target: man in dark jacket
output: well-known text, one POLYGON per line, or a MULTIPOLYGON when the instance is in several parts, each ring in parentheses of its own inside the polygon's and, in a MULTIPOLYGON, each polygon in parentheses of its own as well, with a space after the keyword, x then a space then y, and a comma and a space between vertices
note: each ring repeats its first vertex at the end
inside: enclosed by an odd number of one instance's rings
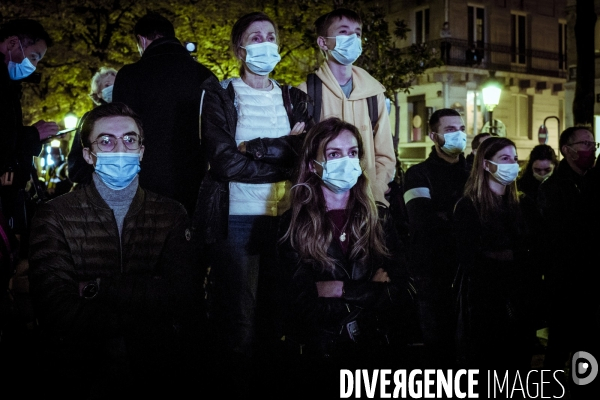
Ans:
POLYGON ((140 183, 147 189, 172 198, 182 203, 192 216, 201 181, 207 169, 207 159, 200 147, 200 134, 199 113, 201 101, 201 93, 200 86, 204 80, 213 75, 207 68, 195 61, 175 36, 174 27, 168 20, 158 14, 150 13, 140 19, 135 25, 134 32, 141 58, 138 62, 121 68, 116 77, 113 93, 113 101, 126 103, 140 116, 146 133, 144 167, 140 173, 140 183))
MULTIPOLYGON (((591 202, 588 172, 593 166, 595 161, 595 152, 598 146, 589 127, 577 126, 568 128, 561 133, 559 141, 560 151, 563 157, 554 173, 539 186, 538 193, 538 205, 549 231, 554 233, 548 236, 548 268, 545 272, 548 294, 548 342, 544 363, 544 369, 564 370, 567 363, 577 371, 573 353, 583 351, 591 353, 596 359, 600 360, 597 325, 598 312, 600 303, 598 293, 599 287, 597 277, 597 255, 594 250, 598 244, 597 227, 593 225, 598 204, 591 202)), ((575 385, 569 376, 567 386, 571 393, 571 398, 592 398, 598 396, 599 382, 589 385, 575 385), (590 390, 597 390, 594 396, 590 390)), ((557 387, 558 395, 561 389, 557 387)))
POLYGON ((409 255, 409 269, 415 280, 419 301, 419 313, 422 334, 427 356, 424 361, 424 368, 452 368, 454 361, 454 330, 452 284, 457 268, 457 262, 451 224, 454 207, 458 199, 462 196, 468 173, 463 152, 466 146, 466 137, 463 119, 457 111, 450 109, 440 109, 433 113, 429 121, 430 132, 428 137, 435 143, 429 156, 425 161, 409 168, 405 174, 404 199, 407 209, 410 234, 409 255))
POLYGON ((139 118, 123 103, 100 105, 88 114, 81 131, 84 159, 95 168, 91 184, 44 203, 34 216, 29 258, 30 293, 40 326, 42 397, 81 398, 138 398, 183 397, 205 376, 199 370, 197 347, 203 339, 198 335, 201 331, 202 282, 192 259, 187 213, 179 202, 140 188, 138 175, 144 153, 143 134, 139 118))
POLYGON ((6 22, 0 29, 0 200, 0 209, 19 235, 27 232, 26 220, 18 212, 17 202, 20 194, 30 179, 33 163, 33 156, 38 156, 42 149, 42 142, 50 136, 58 132, 58 125, 53 122, 39 121, 31 126, 23 126, 23 117, 20 101, 22 89, 21 82, 31 76, 53 41, 43 27, 36 21, 25 19, 18 19, 6 22))

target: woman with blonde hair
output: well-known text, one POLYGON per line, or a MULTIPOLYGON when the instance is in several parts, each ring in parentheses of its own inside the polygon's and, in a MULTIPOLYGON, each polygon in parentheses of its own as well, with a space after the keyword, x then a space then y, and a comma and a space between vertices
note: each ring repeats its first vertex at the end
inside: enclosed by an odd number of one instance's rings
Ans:
POLYGON ((407 274, 403 249, 387 207, 376 204, 361 163, 364 157, 361 135, 356 127, 337 118, 329 118, 315 125, 307 134, 300 157, 298 175, 291 192, 291 209, 283 215, 280 230, 279 261, 289 280, 286 286, 288 305, 285 337, 292 354, 290 359, 306 367, 303 374, 310 374, 311 379, 329 379, 329 384, 314 386, 319 387, 335 387, 330 380, 340 368, 385 366, 403 345, 401 321, 407 322, 402 316, 411 312, 413 291, 407 274))
POLYGON ((539 246, 536 242, 540 225, 540 217, 532 199, 519 194, 515 181, 519 172, 518 158, 515 144, 509 139, 501 137, 491 137, 480 144, 463 196, 456 204, 454 214, 454 232, 460 264, 455 285, 458 295, 457 355, 460 368, 482 368, 526 370, 530 369, 533 346, 536 340, 536 319, 540 315, 536 305, 540 298, 541 276, 539 246))
POLYGON ((99 105, 112 102, 112 91, 116 77, 117 70, 111 67, 102 66, 93 76, 91 82, 91 91, 89 95, 95 105, 99 105))

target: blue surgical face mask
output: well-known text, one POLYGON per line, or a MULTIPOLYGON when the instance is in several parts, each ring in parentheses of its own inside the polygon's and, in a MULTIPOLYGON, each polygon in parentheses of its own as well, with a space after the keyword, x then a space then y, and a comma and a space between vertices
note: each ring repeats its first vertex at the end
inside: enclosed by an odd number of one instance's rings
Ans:
POLYGON ((340 63, 343 65, 348 65, 353 64, 362 53, 362 46, 361 39, 355 33, 351 35, 347 35, 335 36, 336 41, 336 45, 334 49, 330 51, 331 55, 340 63))
POLYGON ((101 91, 102 95, 102 98, 105 102, 110 103, 112 102, 112 96, 114 84, 105 88, 101 91))
POLYGON ((485 160, 489 163, 497 166, 496 172, 491 172, 488 168, 488 170, 497 181, 503 185, 508 185, 515 181, 518 175, 520 168, 518 163, 502 164, 498 164, 490 160, 485 160))
POLYGON ((28 57, 25 57, 25 55, 20 40, 19 42, 23 55, 23 59, 20 63, 16 63, 12 61, 11 56, 9 50, 9 56, 10 60, 8 65, 8 69, 9 75, 11 80, 19 80, 25 78, 29 76, 34 72, 36 68, 31 62, 28 57))
POLYGON ((97 158, 95 167, 95 171, 105 184, 110 188, 114 190, 121 190, 128 186, 133 180, 140 170, 140 153, 106 152, 107 153, 100 152, 96 154, 92 152, 97 158))
POLYGON ((281 59, 281 57, 278 52, 278 45, 271 42, 263 42, 261 43, 253 44, 243 47, 246 51, 246 64, 251 71, 256 74, 261 76, 268 75, 275 67, 281 59))
POLYGON ((321 178, 325 186, 334 193, 341 193, 350 190, 356 183, 359 177, 362 173, 359 158, 342 157, 342 158, 326 161, 325 163, 321 163, 315 160, 315 162, 323 167, 323 172, 321 178))
POLYGON ((467 135, 462 131, 455 131, 457 132, 447 133, 443 134, 445 142, 441 149, 445 153, 451 156, 455 156, 459 154, 464 151, 466 147, 467 135))

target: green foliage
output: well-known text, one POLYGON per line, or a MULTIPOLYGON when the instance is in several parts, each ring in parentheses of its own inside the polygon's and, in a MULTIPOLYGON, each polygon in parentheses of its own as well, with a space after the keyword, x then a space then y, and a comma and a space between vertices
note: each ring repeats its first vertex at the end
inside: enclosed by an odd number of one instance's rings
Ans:
POLYGON ((150 2, 130 0, 4 0, 0 4, 0 22, 17 17, 26 17, 40 21, 55 41, 38 67, 43 79, 40 84, 24 84, 23 106, 25 123, 29 124, 41 119, 61 122, 67 112, 72 111, 80 116, 94 106, 88 95, 92 76, 102 66, 119 68, 140 59, 132 29, 135 22, 148 11, 159 11, 173 22, 177 36, 182 41, 192 41, 198 43, 197 60, 212 70, 219 79, 237 76, 239 65, 231 50, 229 40, 231 28, 236 20, 247 12, 264 11, 277 23, 279 32, 281 61, 271 75, 281 83, 296 85, 304 81, 307 73, 315 69, 322 58, 316 44, 314 21, 321 15, 341 5, 360 12, 364 25, 363 55, 356 64, 366 69, 387 88, 387 96, 394 100, 393 92, 399 90, 409 91, 412 81, 428 67, 433 66, 431 54, 427 48, 416 46, 402 50, 395 47, 394 38, 404 38, 408 30, 403 21, 396 21, 394 31, 390 33, 384 10, 376 2, 352 0, 249 0, 244 2, 216 0, 154 0, 150 2))

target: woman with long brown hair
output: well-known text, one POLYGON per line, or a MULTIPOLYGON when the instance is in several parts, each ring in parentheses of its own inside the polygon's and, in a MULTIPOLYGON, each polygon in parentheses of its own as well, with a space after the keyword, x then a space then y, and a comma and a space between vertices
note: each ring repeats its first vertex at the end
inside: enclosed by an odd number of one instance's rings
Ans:
POLYGON ((539 298, 541 279, 536 232, 539 228, 539 215, 532 199, 520 195, 515 182, 519 169, 516 146, 509 138, 492 137, 480 143, 469 178, 466 184, 463 197, 457 202, 454 213, 454 231, 460 264, 455 286, 458 291, 458 312, 457 351, 459 365, 464 368, 529 369, 536 336, 535 320, 539 315, 535 305, 539 298))
POLYGON ((337 118, 329 118, 319 123, 308 132, 300 157, 298 175, 291 192, 291 209, 282 216, 279 252, 281 268, 285 270, 289 279, 287 290, 289 300, 285 336, 289 349, 307 363, 307 369, 313 378, 332 378, 326 372, 339 373, 339 368, 378 366, 385 365, 387 355, 400 348, 387 345, 402 342, 398 329, 402 319, 402 310, 410 310, 412 306, 411 287, 406 273, 402 246, 386 206, 376 204, 361 165, 364 153, 360 134, 356 127, 337 118))

